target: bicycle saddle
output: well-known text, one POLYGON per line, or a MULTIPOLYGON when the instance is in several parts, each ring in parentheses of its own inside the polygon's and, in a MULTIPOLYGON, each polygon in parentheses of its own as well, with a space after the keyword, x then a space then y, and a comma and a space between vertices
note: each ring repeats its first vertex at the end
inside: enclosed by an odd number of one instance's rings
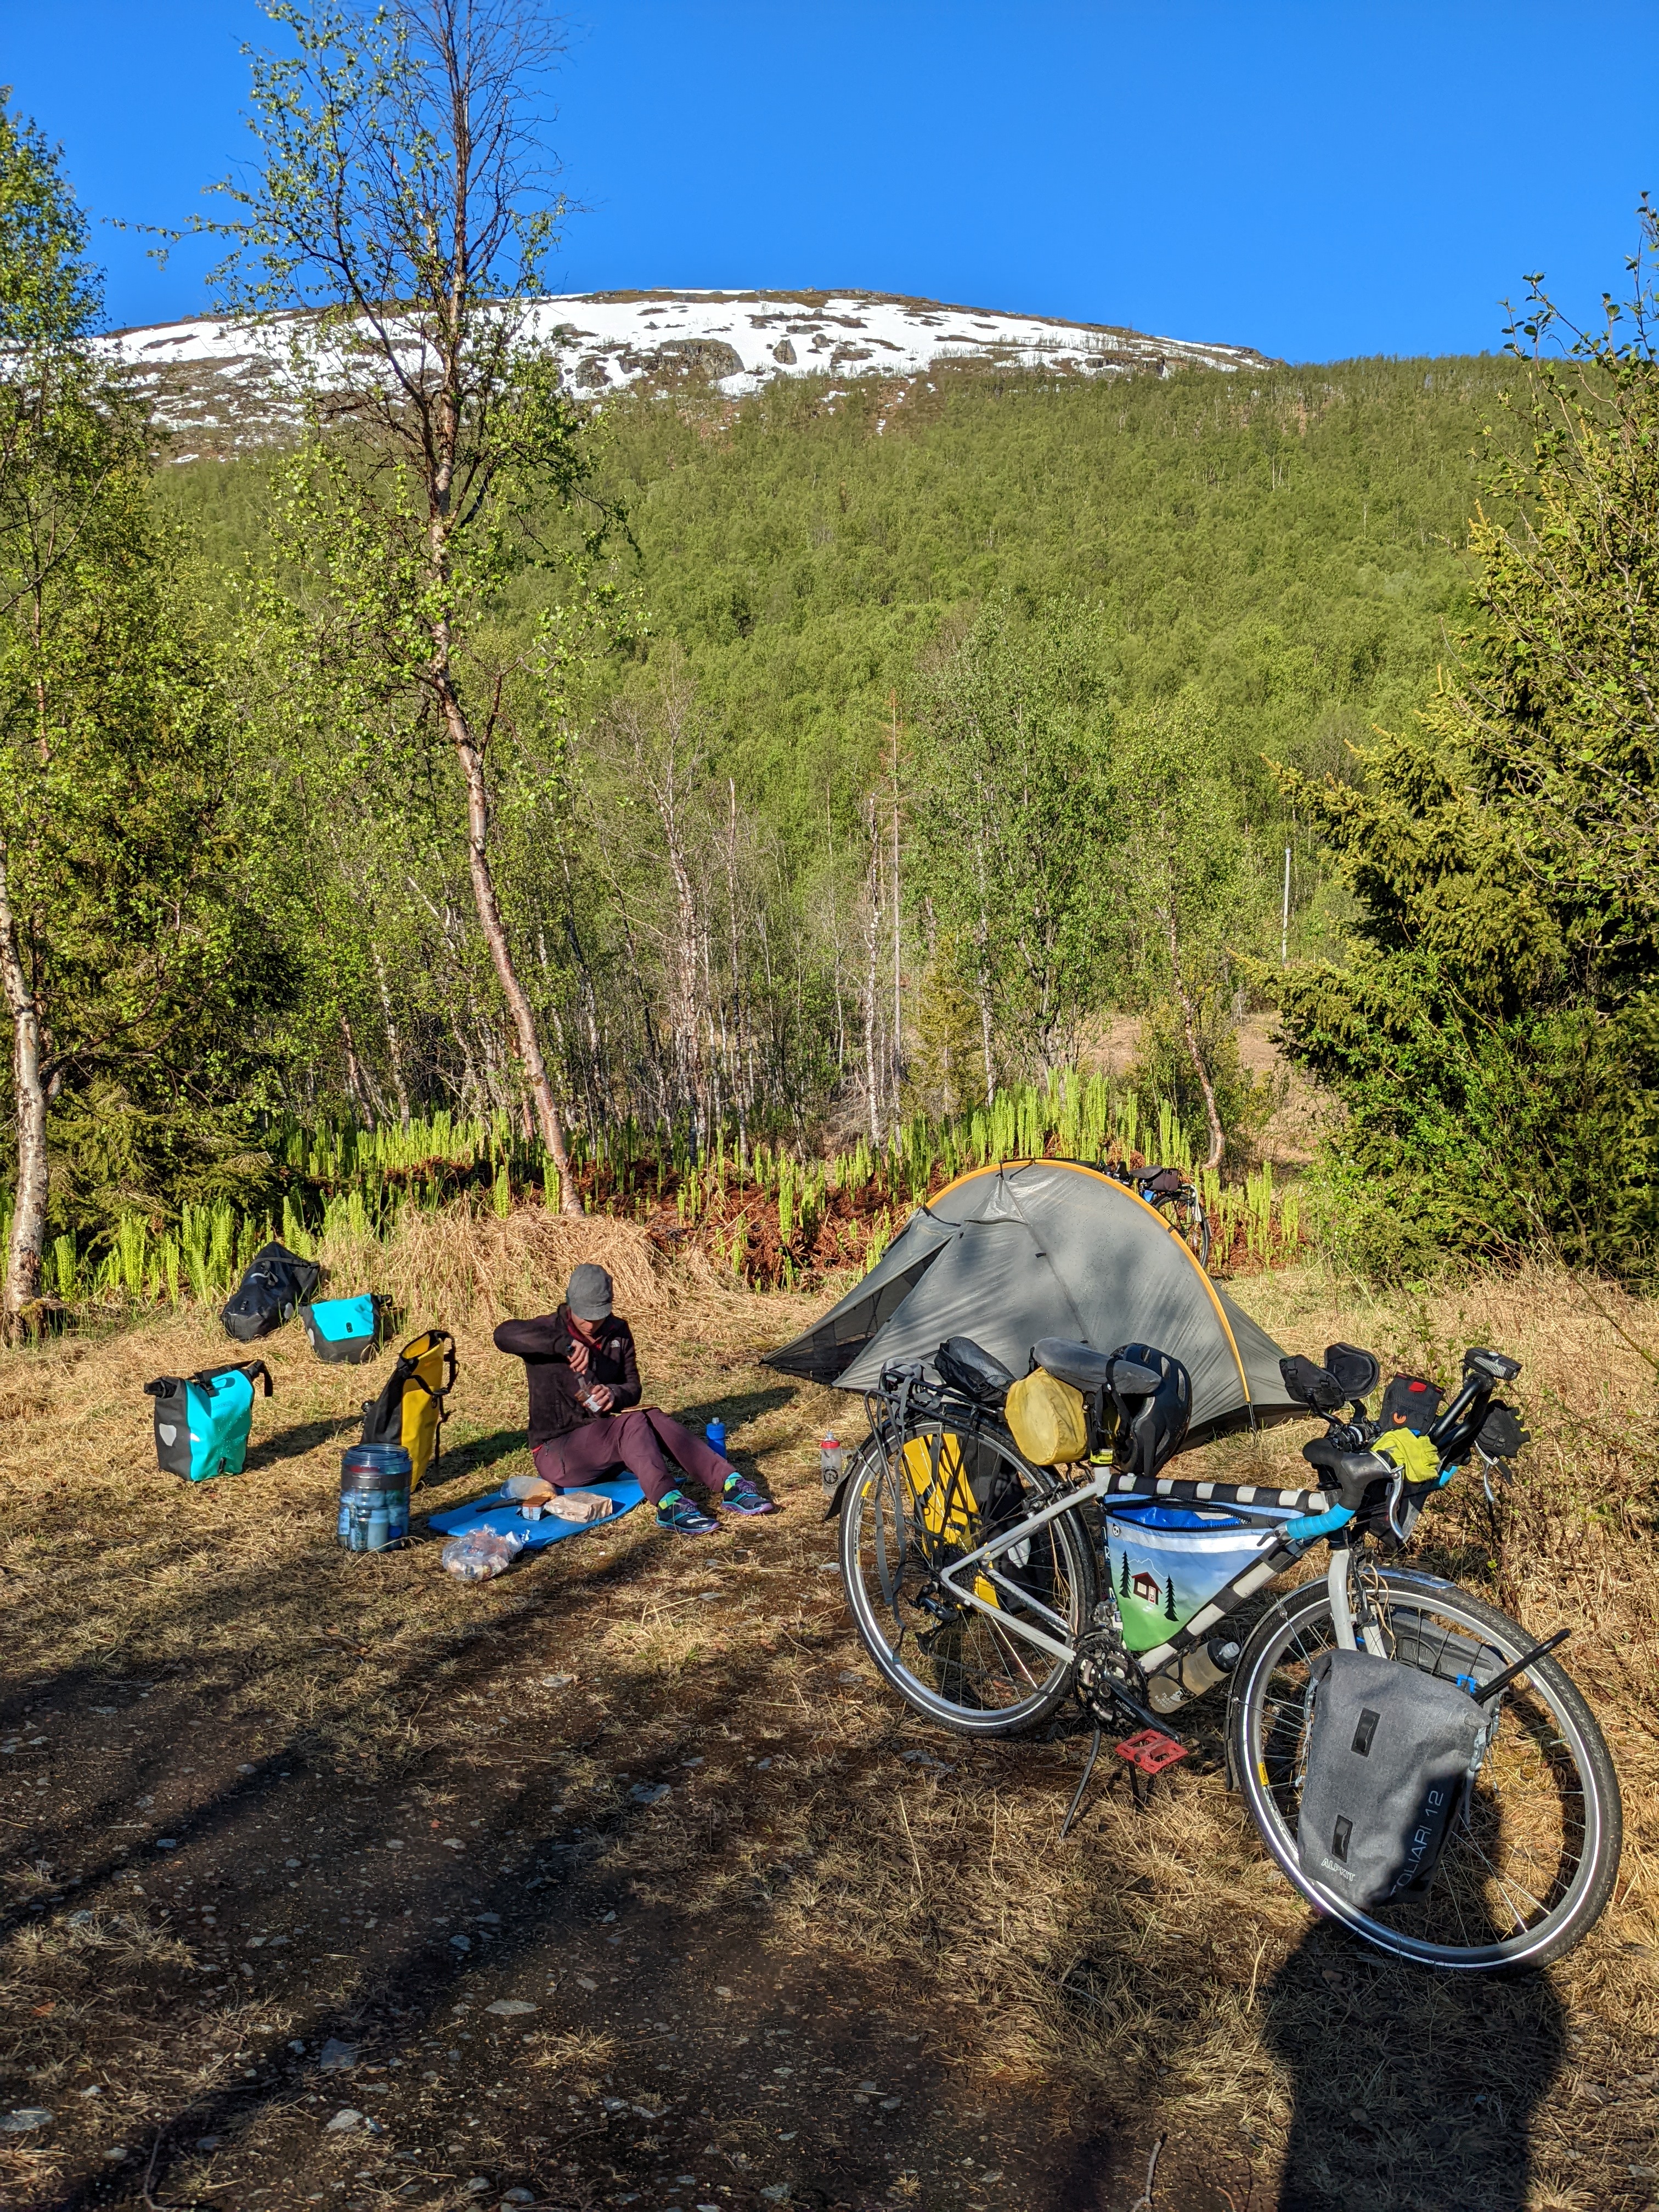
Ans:
MULTIPOLYGON (((1110 1387, 1115 1357, 1103 1354, 1086 1344, 1048 1336, 1035 1344, 1032 1355, 1036 1364, 1046 1372, 1082 1391, 1097 1390, 1110 1387)), ((1156 1388, 1155 1377, 1145 1387, 1156 1388)))

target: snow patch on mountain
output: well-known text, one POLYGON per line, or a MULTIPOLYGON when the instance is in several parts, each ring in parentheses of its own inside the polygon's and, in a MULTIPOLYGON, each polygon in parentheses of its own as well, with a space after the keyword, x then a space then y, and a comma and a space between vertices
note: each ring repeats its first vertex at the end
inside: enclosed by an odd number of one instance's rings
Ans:
MULTIPOLYGON (((975 362, 1091 377, 1170 373, 1181 365, 1231 370, 1265 363, 1250 348, 1152 337, 1131 330, 856 291, 790 293, 682 291, 603 293, 546 297, 526 311, 526 336, 554 347, 570 390, 593 398, 641 383, 703 382, 737 399, 779 376, 912 376, 951 362, 975 362)), ((150 388, 161 421, 178 433, 201 432, 204 443, 258 441, 295 417, 296 390, 289 356, 297 324, 287 318, 264 326, 204 319, 120 332, 102 342, 107 352, 150 388)))

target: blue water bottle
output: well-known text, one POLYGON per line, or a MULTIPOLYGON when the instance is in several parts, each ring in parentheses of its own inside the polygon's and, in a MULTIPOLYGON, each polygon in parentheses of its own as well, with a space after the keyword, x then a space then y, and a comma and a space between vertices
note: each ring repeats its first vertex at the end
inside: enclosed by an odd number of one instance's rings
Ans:
POLYGON ((726 1430, 723 1421, 717 1419, 706 1424, 705 1437, 711 1449, 723 1460, 726 1455, 726 1430))

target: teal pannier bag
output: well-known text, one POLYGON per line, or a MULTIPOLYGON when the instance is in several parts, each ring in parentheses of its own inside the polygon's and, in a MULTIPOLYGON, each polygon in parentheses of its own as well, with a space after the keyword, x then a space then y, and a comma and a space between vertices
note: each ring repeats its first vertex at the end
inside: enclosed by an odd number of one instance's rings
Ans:
POLYGON ((331 1364, 362 1364, 374 1357, 379 1346, 379 1301, 373 1292, 356 1297, 315 1302, 301 1306, 300 1317, 314 1353, 321 1359, 331 1364))
POLYGON ((256 1382, 262 1381, 265 1397, 271 1396, 271 1377, 263 1361, 199 1372, 189 1377, 161 1377, 143 1386, 155 1401, 155 1434, 159 1468, 193 1482, 243 1471, 248 1444, 256 1382))

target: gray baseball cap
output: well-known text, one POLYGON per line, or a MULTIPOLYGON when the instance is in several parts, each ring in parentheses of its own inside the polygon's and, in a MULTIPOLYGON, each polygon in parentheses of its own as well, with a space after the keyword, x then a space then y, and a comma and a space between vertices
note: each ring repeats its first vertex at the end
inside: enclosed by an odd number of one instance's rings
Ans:
POLYGON ((592 1263, 582 1263, 574 1268, 569 1279, 566 1303, 572 1316, 585 1321, 598 1321, 609 1317, 613 1310, 613 1286, 611 1278, 603 1267, 592 1263))

